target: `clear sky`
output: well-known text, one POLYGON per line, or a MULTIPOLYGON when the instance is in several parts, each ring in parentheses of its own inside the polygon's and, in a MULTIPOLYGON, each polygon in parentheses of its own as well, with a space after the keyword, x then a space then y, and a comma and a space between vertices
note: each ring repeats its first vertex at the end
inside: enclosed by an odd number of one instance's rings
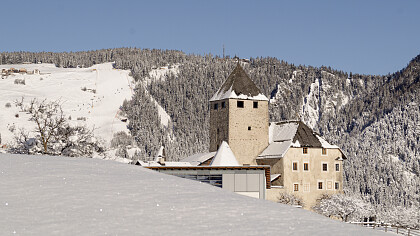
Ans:
POLYGON ((324 65, 349 72, 368 74, 385 74, 402 69, 414 57, 420 54, 420 1, 384 0, 341 1, 337 0, 279 1, 216 1, 186 1, 178 0, 141 2, 143 1, 106 0, 36 1, 2 0, 0 4, 1 31, 0 36, 0 51, 75 51, 122 47, 173 49, 181 50, 187 53, 222 55, 223 44, 227 55, 237 55, 242 58, 265 56, 276 57, 291 63, 318 66, 324 65))

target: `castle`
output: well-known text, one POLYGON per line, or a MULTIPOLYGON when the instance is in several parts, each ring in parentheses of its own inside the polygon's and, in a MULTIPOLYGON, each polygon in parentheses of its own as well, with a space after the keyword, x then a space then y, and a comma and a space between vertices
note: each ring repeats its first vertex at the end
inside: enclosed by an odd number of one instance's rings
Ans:
POLYGON ((286 121, 269 123, 268 106, 268 100, 249 77, 239 63, 210 101, 210 152, 217 151, 222 142, 226 141, 232 150, 240 165, 269 165, 271 169, 271 189, 267 189, 267 199, 277 201, 280 193, 292 194, 301 199, 307 208, 311 208, 322 195, 327 194, 343 193, 343 162, 346 158, 340 148, 330 144, 301 121, 286 121))

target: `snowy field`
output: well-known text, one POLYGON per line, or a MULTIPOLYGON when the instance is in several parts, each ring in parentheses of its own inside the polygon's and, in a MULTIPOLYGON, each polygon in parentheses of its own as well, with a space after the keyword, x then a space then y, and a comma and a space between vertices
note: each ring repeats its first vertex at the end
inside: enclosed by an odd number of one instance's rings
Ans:
POLYGON ((158 173, 141 167, 96 159, 82 159, 62 157, 34 156, 0 154, 0 235, 7 235, 312 235, 386 235, 385 233, 332 220, 305 210, 239 195, 205 184, 158 173))
POLYGON ((129 71, 113 69, 112 63, 105 63, 92 66, 89 68, 58 68, 51 64, 31 64, 9 65, 0 65, 0 70, 13 68, 18 69, 25 69, 29 72, 39 69, 39 73, 32 74, 24 73, 14 73, 7 76, 3 76, 0 80, 0 132, 2 140, 1 144, 7 144, 11 142, 14 134, 19 128, 24 127, 27 131, 31 131, 36 127, 33 123, 28 121, 29 115, 20 111, 20 109, 14 105, 14 101, 19 100, 24 96, 27 103, 34 98, 41 100, 46 99, 50 101, 60 100, 66 117, 71 116, 71 123, 85 124, 91 128, 95 128, 95 135, 109 142, 115 132, 126 130, 126 123, 122 122, 118 112, 120 107, 125 99, 130 99, 132 95, 134 84, 133 78, 129 76, 129 71), (17 80, 24 80, 26 84, 15 84, 17 80), (9 103, 11 106, 5 105, 9 103))

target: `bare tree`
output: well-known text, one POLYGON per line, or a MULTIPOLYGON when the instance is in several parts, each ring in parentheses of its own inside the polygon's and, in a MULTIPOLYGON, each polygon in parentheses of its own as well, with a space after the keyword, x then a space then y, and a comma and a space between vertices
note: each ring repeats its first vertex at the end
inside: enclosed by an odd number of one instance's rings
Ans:
POLYGON ((46 99, 39 101, 36 99, 32 99, 30 103, 28 111, 31 116, 30 120, 34 121, 37 125, 36 132, 40 135, 42 143, 44 149, 44 153, 48 153, 48 143, 52 138, 57 139, 59 135, 59 128, 63 126, 67 122, 63 112, 61 105, 57 99, 57 101, 47 102, 46 99))

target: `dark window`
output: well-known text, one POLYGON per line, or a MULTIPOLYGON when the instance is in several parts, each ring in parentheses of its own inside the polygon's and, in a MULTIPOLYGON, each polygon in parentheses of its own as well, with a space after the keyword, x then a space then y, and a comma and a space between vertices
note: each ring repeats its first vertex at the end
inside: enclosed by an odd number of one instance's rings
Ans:
POLYGON ((307 147, 303 147, 303 154, 307 154, 308 152, 308 148, 307 147))
POLYGON ((237 107, 240 108, 244 108, 244 101, 237 101, 237 107))
POLYGON ((258 102, 253 102, 253 108, 258 108, 258 102))
POLYGON ((322 149, 322 155, 326 155, 327 153, 327 149, 323 148, 322 149))
POLYGON ((327 171, 328 170, 328 166, 327 163, 323 163, 322 165, 322 169, 323 171, 327 171))
POLYGON ((337 182, 335 182, 335 189, 338 190, 339 188, 339 183, 337 182))
POLYGON ((251 126, 248 126, 248 130, 251 130, 251 126))
POLYGON ((318 182, 318 189, 323 189, 323 183, 322 182, 318 182))
POLYGON ((226 103, 223 101, 221 104, 222 108, 225 108, 226 107, 226 103))
POLYGON ((340 169, 339 164, 336 164, 335 167, 336 171, 340 171, 340 169))
POLYGON ((304 171, 308 171, 309 170, 308 166, 309 164, 308 163, 304 163, 304 171))
POLYGON ((299 191, 299 185, 298 184, 294 184, 294 191, 299 191))
POLYGON ((296 171, 298 170, 298 163, 297 162, 293 162, 293 170, 296 171))
POLYGON ((173 174, 176 176, 183 178, 194 180, 204 183, 207 183, 217 187, 222 187, 222 177, 221 173, 220 175, 197 175, 179 174, 173 174))
POLYGON ((217 110, 218 108, 218 103, 215 103, 214 106, 214 110, 217 110))

